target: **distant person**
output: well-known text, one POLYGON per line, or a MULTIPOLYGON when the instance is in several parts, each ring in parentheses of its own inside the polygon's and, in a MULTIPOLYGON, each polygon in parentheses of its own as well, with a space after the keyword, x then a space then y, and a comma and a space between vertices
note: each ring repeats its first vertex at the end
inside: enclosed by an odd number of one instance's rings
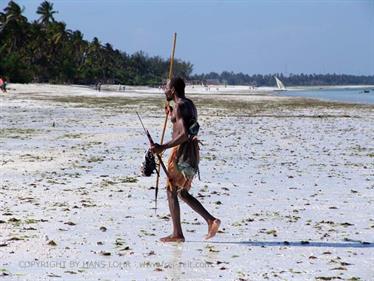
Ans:
POLYGON ((100 92, 101 90, 101 83, 99 80, 96 84, 96 90, 100 92))
POLYGON ((3 93, 6 93, 7 92, 6 88, 7 82, 5 78, 1 78, 0 76, 0 88, 3 93))
POLYGON ((208 233, 205 238, 209 239, 215 236, 220 226, 221 221, 210 214, 196 198, 189 193, 194 176, 198 173, 199 155, 199 149, 197 136, 199 129, 199 125, 197 121, 197 110, 193 102, 185 96, 185 81, 180 77, 169 80, 166 86, 165 93, 167 101, 174 101, 174 110, 170 107, 166 109, 173 125, 172 140, 163 144, 155 144, 151 146, 151 152, 159 154, 168 149, 172 149, 168 164, 168 171, 170 175, 167 185, 167 195, 171 217, 172 218, 173 230, 172 234, 160 239, 163 242, 184 242, 185 240, 181 227, 180 214, 180 209, 178 200, 178 196, 195 211, 204 218, 208 226, 208 233))

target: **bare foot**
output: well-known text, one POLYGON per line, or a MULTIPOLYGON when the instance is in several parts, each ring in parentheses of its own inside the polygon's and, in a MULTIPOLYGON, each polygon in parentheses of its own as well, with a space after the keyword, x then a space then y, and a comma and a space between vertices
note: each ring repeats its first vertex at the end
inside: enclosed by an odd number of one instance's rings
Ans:
POLYGON ((208 223, 208 233, 205 237, 206 241, 207 240, 215 236, 218 230, 221 223, 222 222, 218 219, 216 219, 208 223))
POLYGON ((159 240, 162 242, 184 242, 185 240, 186 239, 182 236, 176 236, 170 235, 165 237, 164 237, 159 240))

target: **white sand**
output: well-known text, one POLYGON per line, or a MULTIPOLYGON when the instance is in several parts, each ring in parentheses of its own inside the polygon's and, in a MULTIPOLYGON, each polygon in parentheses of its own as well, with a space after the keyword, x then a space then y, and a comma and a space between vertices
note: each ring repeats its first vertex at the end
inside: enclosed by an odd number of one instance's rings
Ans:
POLYGON ((198 101, 200 116, 202 146, 201 181, 196 180, 191 192, 216 216, 222 219, 222 230, 209 242, 203 240, 207 228, 203 220, 181 202, 183 228, 187 242, 180 244, 162 244, 157 239, 170 233, 171 226, 164 189, 160 190, 157 214, 153 208, 154 190, 149 189, 156 179, 139 177, 139 168, 148 145, 134 111, 139 111, 155 139, 159 139, 163 122, 162 95, 157 89, 129 88, 125 92, 105 91, 98 93, 88 87, 12 84, 8 95, 1 95, 1 175, 2 187, 0 191, 0 274, 5 276, 4 280, 105 280, 248 280, 371 280, 374 275, 374 216, 373 166, 374 107, 322 104, 302 106, 303 100, 247 92, 243 89, 220 91, 215 95, 197 92, 190 96, 198 101), (58 245, 48 245, 53 241, 58 245))

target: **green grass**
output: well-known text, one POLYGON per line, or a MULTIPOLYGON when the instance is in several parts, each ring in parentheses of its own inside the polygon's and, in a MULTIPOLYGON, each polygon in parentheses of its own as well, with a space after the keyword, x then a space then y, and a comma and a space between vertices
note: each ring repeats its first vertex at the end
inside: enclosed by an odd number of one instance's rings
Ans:
POLYGON ((31 136, 42 132, 42 130, 35 129, 19 128, 1 128, 0 131, 0 138, 4 138, 21 139, 25 139, 31 137, 31 136))

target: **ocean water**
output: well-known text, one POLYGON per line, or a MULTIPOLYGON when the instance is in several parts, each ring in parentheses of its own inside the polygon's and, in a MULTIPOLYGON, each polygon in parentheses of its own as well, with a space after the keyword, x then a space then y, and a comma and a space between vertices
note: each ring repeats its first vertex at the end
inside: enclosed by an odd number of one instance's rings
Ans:
POLYGON ((328 89, 314 90, 290 91, 282 92, 281 95, 286 96, 293 96, 311 98, 328 101, 332 101, 352 103, 367 104, 374 104, 374 88, 367 89, 359 88, 353 89, 328 89), (369 93, 365 93, 364 90, 369 90, 369 93))

